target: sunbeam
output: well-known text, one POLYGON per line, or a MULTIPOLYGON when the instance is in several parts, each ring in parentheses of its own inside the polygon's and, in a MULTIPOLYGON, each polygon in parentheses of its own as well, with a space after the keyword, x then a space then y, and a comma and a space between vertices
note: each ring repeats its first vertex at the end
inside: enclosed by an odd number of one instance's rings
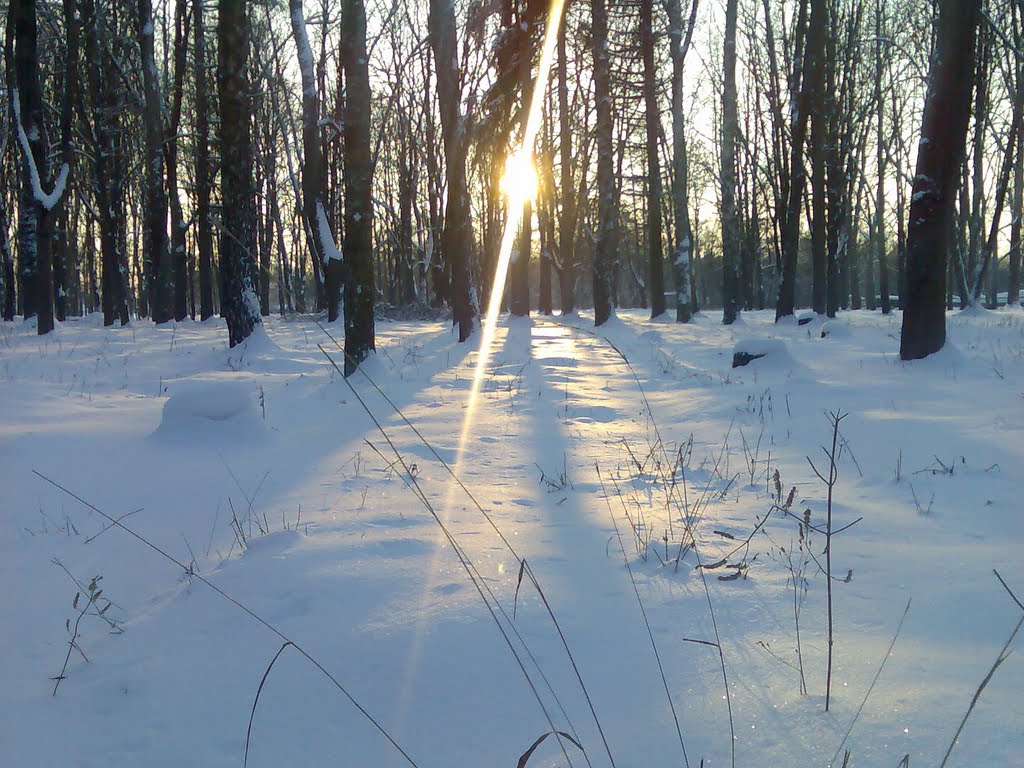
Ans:
MULTIPOLYGON (((541 124, 544 96, 548 84, 565 0, 552 0, 547 21, 539 68, 519 149, 508 158, 502 187, 508 199, 508 210, 489 302, 482 329, 472 383, 453 466, 454 474, 459 476, 467 442, 471 434, 480 391, 491 355, 497 321, 514 243, 521 223, 524 206, 536 193, 536 173, 532 160, 534 143, 541 124)), ((425 606, 433 590, 443 549, 439 541, 432 557, 430 567, 424 579, 424 586, 407 664, 401 707, 403 717, 411 692, 411 682, 417 668, 426 623, 425 606)), ((450 519, 452 506, 458 487, 454 480, 449 480, 444 504, 439 509, 439 515, 446 524, 450 519)))

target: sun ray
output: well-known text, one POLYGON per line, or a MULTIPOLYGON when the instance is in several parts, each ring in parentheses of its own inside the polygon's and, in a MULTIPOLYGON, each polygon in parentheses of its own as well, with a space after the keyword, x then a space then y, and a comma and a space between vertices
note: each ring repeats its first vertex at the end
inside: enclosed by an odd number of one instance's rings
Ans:
MULTIPOLYGON (((519 148, 507 161, 505 192, 508 198, 508 210, 487 311, 482 325, 473 378, 453 465, 454 473, 459 476, 467 443, 471 433, 481 388, 490 358, 512 252, 522 218, 525 203, 535 194, 536 172, 532 161, 534 144, 541 124, 544 97, 550 77, 558 34, 563 14, 564 0, 552 0, 548 15, 539 67, 519 148), (509 169, 514 171, 513 177, 508 176, 509 169), (529 177, 531 170, 533 175, 532 186, 529 177)), ((426 626, 425 606, 436 582, 436 576, 443 553, 443 544, 439 541, 424 580, 424 586, 407 663, 400 707, 404 716, 426 626)), ((446 524, 450 519, 452 506, 458 486, 453 480, 449 480, 444 504, 439 509, 439 514, 446 524)))

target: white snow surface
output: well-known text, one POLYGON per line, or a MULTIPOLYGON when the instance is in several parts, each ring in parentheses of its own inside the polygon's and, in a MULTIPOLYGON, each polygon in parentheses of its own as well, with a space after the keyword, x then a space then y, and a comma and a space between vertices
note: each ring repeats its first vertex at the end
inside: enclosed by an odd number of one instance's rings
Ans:
MULTIPOLYGON (((699 313, 691 324, 648 323, 645 310, 619 310, 614 321, 595 331, 590 314, 501 322, 458 475, 536 576, 561 624, 618 766, 683 765, 673 721, 605 499, 606 490, 659 651, 691 766, 730 766, 730 727, 718 650, 695 641, 720 642, 728 674, 737 766, 824 766, 830 764, 888 649, 908 600, 914 598, 898 641, 845 745, 857 766, 937 766, 973 696, 1022 613, 993 576, 993 568, 1024 598, 1024 402, 1024 311, 951 313, 948 348, 925 361, 898 361, 899 313, 844 312, 824 339, 820 323, 775 325, 772 312, 744 313, 742 324, 722 326, 718 313, 699 313), (830 408, 845 411, 833 513, 836 528, 861 520, 833 540, 835 651, 831 712, 825 714, 825 578, 810 563, 799 629, 808 696, 799 693, 789 554, 799 555, 798 523, 773 508, 775 470, 796 514, 824 526, 826 492, 806 460, 827 472, 830 408), (685 524, 665 494, 685 483, 687 504, 702 506, 693 531, 702 563, 747 564, 735 581, 728 566, 706 570, 707 594, 692 550, 674 567, 685 524), (792 363, 730 369, 733 350, 783 346, 792 363)), ((0 323, 0 574, 4 628, 0 637, 0 763, 6 767, 241 765, 255 693, 283 639, 195 578, 200 575, 308 651, 383 726, 419 766, 511 765, 549 726, 476 590, 367 413, 316 345, 333 346, 312 319, 269 319, 253 341, 229 352, 222 321, 106 328, 92 315, 38 338, 29 322, 0 323), (100 575, 97 606, 124 631, 115 634, 95 615, 83 616, 64 678, 53 695, 89 580, 100 575), (191 575, 32 472, 45 474, 183 563, 191 575)), ((561 701, 562 712, 528 657, 524 660, 558 729, 577 733, 593 766, 610 765, 583 695, 536 590, 486 520, 364 375, 349 381, 384 427, 420 487, 510 617, 561 701)), ((297 651, 287 647, 265 679, 252 725, 248 765, 409 765, 343 694, 297 651)), ((376 353, 361 366, 447 462, 455 463, 478 344, 458 345, 448 323, 380 322, 376 353)), ((953 751, 950 766, 1024 766, 1024 656, 1017 650, 996 670, 953 751)), ((531 768, 566 764, 551 738, 532 755, 531 768)), ((820 559, 824 539, 812 532, 811 551, 820 559)))

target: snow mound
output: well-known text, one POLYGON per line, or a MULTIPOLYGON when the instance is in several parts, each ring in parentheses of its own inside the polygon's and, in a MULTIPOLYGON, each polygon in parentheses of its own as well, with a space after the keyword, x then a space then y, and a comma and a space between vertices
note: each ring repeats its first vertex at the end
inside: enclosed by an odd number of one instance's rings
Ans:
POLYGON ((844 322, 834 319, 830 319, 821 325, 819 338, 849 339, 851 335, 849 326, 844 322))
POLYGON ((238 437, 251 438, 263 432, 263 426, 256 411, 253 388, 236 381, 191 381, 173 385, 173 390, 164 405, 160 424, 153 434, 164 438, 192 440, 196 438, 216 439, 238 437))
POLYGON ((295 359, 292 354, 281 348, 267 333, 265 326, 261 323, 255 327, 252 333, 244 342, 228 351, 227 362, 228 368, 233 371, 244 371, 256 373, 289 374, 309 372, 309 365, 295 359))
POLYGON ((735 368, 755 363, 759 368, 767 366, 787 368, 791 368, 794 362, 785 343, 781 339, 763 338, 749 338, 736 341, 734 346, 732 367, 735 368))

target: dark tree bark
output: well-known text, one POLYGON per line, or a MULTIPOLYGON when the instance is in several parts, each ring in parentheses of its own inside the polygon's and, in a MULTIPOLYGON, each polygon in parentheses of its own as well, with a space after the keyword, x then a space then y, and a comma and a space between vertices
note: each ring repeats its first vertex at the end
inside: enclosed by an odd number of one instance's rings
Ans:
POLYGON ((2 307, 2 318, 6 321, 14 321, 16 310, 15 269, 8 235, 9 229, 9 219, 5 202, 0 195, 0 269, 2 269, 3 284, 2 307))
POLYGON ((568 97, 568 62, 566 48, 566 24, 564 20, 559 28, 557 40, 558 75, 557 94, 559 114, 560 178, 561 208, 559 222, 558 258, 556 263, 559 283, 561 311, 564 316, 575 311, 575 276, 576 210, 572 166, 572 153, 573 149, 568 97))
POLYGON ((181 120, 185 76, 188 33, 188 15, 185 0, 175 0, 175 27, 173 47, 174 57, 174 77, 169 127, 165 137, 167 165, 167 193, 169 204, 171 233, 170 242, 171 267, 173 288, 173 318, 178 321, 184 320, 188 313, 187 301, 188 287, 188 262, 186 246, 186 225, 178 189, 179 167, 179 131, 181 120))
POLYGON ((812 272, 812 310, 819 314, 826 314, 827 264, 826 221, 827 217, 826 202, 826 117, 823 110, 822 95, 823 91, 816 91, 813 101, 810 136, 810 149, 812 169, 811 188, 811 250, 812 272))
POLYGON ((350 375, 375 347, 374 318, 375 289, 372 232, 373 217, 372 198, 371 98, 366 41, 366 12, 363 0, 342 0, 342 59, 346 89, 344 130, 345 134, 345 235, 343 249, 346 274, 344 309, 345 331, 345 376, 350 375))
POLYGON ((593 71, 597 117, 596 132, 597 154, 597 233, 593 264, 593 289, 595 325, 600 327, 610 318, 616 219, 615 182, 613 167, 613 127, 610 85, 610 65, 607 48, 608 26, 606 0, 592 0, 592 25, 593 71))
POLYGON ((67 171, 55 180, 50 180, 47 133, 44 120, 42 87, 38 69, 37 9, 36 0, 14 0, 10 3, 8 33, 13 32, 13 42, 8 36, 8 45, 14 45, 13 58, 14 90, 11 94, 12 125, 22 158, 22 182, 18 238, 19 260, 21 269, 23 314, 25 318, 36 316, 39 336, 48 333, 54 328, 54 309, 52 283, 52 249, 56 215, 55 207, 61 196, 67 171))
POLYGON ((452 0, 430 0, 429 17, 430 42, 434 56, 448 191, 442 238, 442 250, 450 271, 450 299, 454 324, 459 327, 459 342, 467 340, 472 333, 478 313, 472 282, 471 255, 473 236, 466 173, 466 139, 460 107, 460 82, 454 6, 452 0))
POLYGON ((880 303, 883 315, 891 312, 890 292, 884 217, 885 207, 884 185, 886 170, 883 136, 884 104, 882 93, 882 29, 881 24, 882 4, 881 0, 876 0, 875 25, 876 42, 875 46, 876 104, 876 158, 877 170, 875 212, 875 225, 876 247, 879 275, 880 303))
POLYGON ((640 0, 640 41, 643 63, 643 94, 645 110, 647 183, 648 194, 646 232, 648 256, 648 280, 652 319, 664 314, 666 310, 663 268, 663 257, 662 189, 658 142, 660 126, 660 112, 657 101, 657 74, 654 54, 655 40, 653 30, 653 0, 640 0))
POLYGON ((806 141, 807 125, 811 111, 813 96, 821 87, 827 0, 810 0, 811 9, 806 42, 803 52, 802 79, 800 83, 796 114, 793 121, 788 174, 788 198, 782 215, 781 238, 782 263, 776 312, 776 320, 794 314, 796 271, 802 209, 801 203, 806 179, 804 167, 804 145, 806 141))
MULTIPOLYGON (((1011 228, 1009 260, 1007 306, 1020 305, 1020 276, 1022 257, 1022 215, 1024 211, 1024 145, 1024 126, 1022 126, 1017 137, 1017 145, 1016 160, 1014 166, 1014 189, 1013 200, 1011 204, 1011 228)), ((1024 66, 1018 65, 1018 83, 1024 83, 1024 66)))
POLYGON ((128 321, 128 287, 126 263, 122 246, 125 222, 121 214, 124 209, 124 177, 119 171, 123 146, 119 138, 115 120, 122 107, 120 97, 115 88, 117 72, 110 49, 105 6, 98 6, 96 0, 80 0, 80 9, 83 25, 92 129, 95 191, 98 212, 101 259, 101 302, 105 326, 113 325, 116 316, 124 326, 128 321))
POLYGON ((160 88, 160 80, 155 61, 154 27, 151 0, 138 0, 137 31, 140 46, 144 97, 143 119, 145 130, 146 151, 145 172, 145 212, 143 218, 145 271, 150 278, 152 318, 157 324, 173 319, 173 265, 171 261, 167 231, 168 204, 165 183, 165 155, 163 121, 163 103, 160 88))
MULTIPOLYGON (((61 112, 61 162, 70 170, 74 164, 75 147, 74 142, 74 121, 75 109, 81 89, 79 70, 80 23, 75 0, 63 0, 63 11, 66 35, 65 66, 61 112)), ((68 196, 66 192, 60 201, 57 216, 60 223, 56 234, 53 252, 53 289, 55 314, 58 321, 65 321, 68 311, 68 268, 74 257, 74 240, 77 228, 70 226, 69 206, 65 203, 68 196)))
POLYGON ((722 108, 721 153, 721 217, 723 260, 723 324, 730 325, 738 318, 740 309, 740 257, 741 243, 736 196, 737 188, 736 160, 738 133, 736 74, 736 41, 738 0, 727 0, 726 9, 723 61, 724 81, 722 108))
POLYGON ((901 336, 900 355, 903 360, 919 359, 938 351, 945 344, 945 278, 957 177, 963 160, 974 70, 975 37, 980 17, 980 0, 940 0, 936 32, 936 45, 931 66, 909 216, 907 251, 906 302, 901 336))
POLYGON ((221 178, 223 207, 220 252, 223 292, 221 298, 222 312, 228 324, 230 346, 234 347, 248 338, 262 321, 257 293, 258 269, 255 236, 255 201, 251 128, 251 96, 247 69, 250 39, 250 29, 245 0, 219 0, 218 37, 218 86, 220 105, 221 178))
POLYGON ((209 108, 206 54, 206 33, 204 21, 202 0, 195 0, 194 5, 194 76, 196 107, 196 148, 195 167, 196 189, 196 229, 199 269, 200 319, 205 320, 214 315, 213 286, 213 235, 210 211, 212 187, 209 141, 209 127, 208 112, 209 108))

